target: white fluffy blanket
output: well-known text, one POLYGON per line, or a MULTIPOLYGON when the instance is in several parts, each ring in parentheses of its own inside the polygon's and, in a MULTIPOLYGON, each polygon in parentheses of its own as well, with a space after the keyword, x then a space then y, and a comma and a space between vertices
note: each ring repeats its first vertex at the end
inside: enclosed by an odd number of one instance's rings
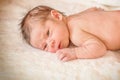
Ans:
POLYGON ((96 59, 81 59, 68 62, 62 62, 58 60, 56 54, 53 54, 36 49, 33 48, 28 45, 23 41, 20 33, 19 24, 22 18, 26 13, 28 11, 32 8, 38 5, 47 5, 59 10, 63 12, 68 15, 71 14, 81 11, 94 6, 103 8, 107 10, 113 10, 120 9, 120 1, 118 0, 0 0, 0 80, 120 80, 120 51, 108 51, 106 55, 103 57, 96 59))

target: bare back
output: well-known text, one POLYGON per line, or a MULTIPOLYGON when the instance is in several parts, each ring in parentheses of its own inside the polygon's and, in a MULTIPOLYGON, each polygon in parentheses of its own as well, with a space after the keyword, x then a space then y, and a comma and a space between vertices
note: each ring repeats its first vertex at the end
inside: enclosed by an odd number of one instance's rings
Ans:
POLYGON ((77 14, 70 16, 70 20, 69 23, 70 27, 71 39, 73 42, 80 43, 79 41, 84 41, 86 37, 81 35, 84 35, 84 33, 88 33, 89 35, 97 38, 98 39, 99 39, 106 45, 107 49, 114 50, 120 49, 120 11, 92 11, 90 12, 85 12, 77 14), (79 35, 79 39, 78 36, 77 38, 73 40, 73 35, 74 36, 75 36, 78 35, 79 35))

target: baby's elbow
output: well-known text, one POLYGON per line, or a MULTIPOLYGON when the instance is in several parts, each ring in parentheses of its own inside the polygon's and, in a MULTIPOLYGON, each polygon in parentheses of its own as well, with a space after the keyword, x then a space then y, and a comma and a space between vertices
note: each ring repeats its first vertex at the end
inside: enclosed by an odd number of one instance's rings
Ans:
POLYGON ((98 51, 99 52, 95 54, 98 54, 98 57, 102 57, 103 56, 107 53, 107 49, 106 48, 102 48, 98 51))
POLYGON ((105 45, 100 45, 102 46, 96 45, 98 46, 94 46, 94 48, 93 52, 94 50, 93 54, 95 58, 101 57, 105 55, 107 53, 107 49, 105 45))

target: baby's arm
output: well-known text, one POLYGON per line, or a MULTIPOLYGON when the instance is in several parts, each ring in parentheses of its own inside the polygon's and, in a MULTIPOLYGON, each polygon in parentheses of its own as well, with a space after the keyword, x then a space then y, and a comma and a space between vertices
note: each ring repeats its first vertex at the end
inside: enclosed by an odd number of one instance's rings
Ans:
POLYGON ((97 58, 103 56, 106 52, 106 50, 107 52, 106 47, 100 40, 96 39, 90 39, 86 41, 85 41, 82 46, 73 48, 68 48, 62 49, 57 51, 59 59, 63 61, 67 61, 77 59, 90 59, 97 58))

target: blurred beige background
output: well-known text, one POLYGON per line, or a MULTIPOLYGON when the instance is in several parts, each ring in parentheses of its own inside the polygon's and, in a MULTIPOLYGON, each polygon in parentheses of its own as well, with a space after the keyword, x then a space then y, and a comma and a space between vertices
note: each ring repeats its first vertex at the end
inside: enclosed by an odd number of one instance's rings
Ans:
POLYGON ((50 6, 63 12, 68 15, 78 12, 80 12, 90 7, 94 7, 94 6, 103 8, 106 10, 120 10, 120 1, 118 0, 113 0, 115 1, 109 0, 0 0, 0 80, 120 80, 120 51, 108 51, 108 52, 104 57, 97 59, 83 60, 83 59, 67 62, 64 63, 58 60, 56 54, 52 54, 48 52, 44 52, 40 50, 36 49, 33 48, 25 43, 22 39, 22 38, 20 31, 19 27, 20 28, 19 24, 24 15, 31 9, 36 6, 41 5, 45 5, 50 6))

